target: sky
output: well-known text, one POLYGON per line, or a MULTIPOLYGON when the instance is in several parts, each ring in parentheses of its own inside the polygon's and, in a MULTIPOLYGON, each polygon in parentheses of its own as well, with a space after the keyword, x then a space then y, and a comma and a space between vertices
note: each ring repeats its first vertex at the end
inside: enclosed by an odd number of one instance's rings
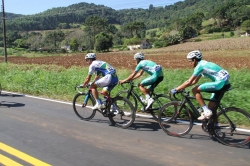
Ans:
MULTIPOLYGON (((26 15, 35 14, 46 11, 46 10, 58 7, 66 7, 70 5, 79 3, 83 2, 88 3, 93 3, 97 5, 102 5, 113 8, 113 9, 117 10, 121 9, 140 8, 147 9, 151 3, 154 7, 161 6, 171 5, 173 4, 180 1, 185 1, 183 0, 154 0, 156 1, 148 0, 124 0, 126 1, 120 0, 84 0, 86 1, 80 0, 4 0, 4 8, 5 12, 18 14, 22 14, 26 15)), ((3 4, 1 2, 1 13, 3 4)))

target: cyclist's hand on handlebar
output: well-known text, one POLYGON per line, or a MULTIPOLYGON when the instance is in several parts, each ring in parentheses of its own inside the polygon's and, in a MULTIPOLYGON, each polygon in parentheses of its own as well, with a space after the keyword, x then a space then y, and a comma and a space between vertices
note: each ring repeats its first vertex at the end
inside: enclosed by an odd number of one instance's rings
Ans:
POLYGON ((177 93, 178 92, 175 88, 171 90, 170 91, 169 93, 173 95, 177 93))
POLYGON ((84 84, 79 84, 81 85, 78 87, 83 88, 85 87, 84 84))
POLYGON ((123 80, 119 80, 119 84, 123 84, 125 82, 123 80))

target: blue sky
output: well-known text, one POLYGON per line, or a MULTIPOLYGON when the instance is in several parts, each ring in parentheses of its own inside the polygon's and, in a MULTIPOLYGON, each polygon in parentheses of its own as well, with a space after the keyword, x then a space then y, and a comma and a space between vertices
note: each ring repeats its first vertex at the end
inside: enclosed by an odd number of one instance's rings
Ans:
POLYGON ((45 11, 45 10, 54 8, 59 7, 66 7, 70 5, 82 2, 91 3, 93 3, 97 5, 102 5, 113 8, 113 9, 117 10, 121 9, 140 8, 144 8, 144 9, 148 8, 151 3, 154 7, 161 6, 171 5, 175 3, 184 0, 158 0, 154 1, 150 0, 124 0, 126 1, 118 0, 84 0, 86 1, 80 0, 4 0, 4 2, 5 12, 19 14, 24 14, 26 15, 39 13, 45 11))

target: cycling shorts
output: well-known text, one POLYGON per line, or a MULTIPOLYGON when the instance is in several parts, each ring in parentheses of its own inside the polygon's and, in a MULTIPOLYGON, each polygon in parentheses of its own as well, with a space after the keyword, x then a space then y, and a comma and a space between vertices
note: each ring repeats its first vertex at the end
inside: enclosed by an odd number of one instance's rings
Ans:
POLYGON ((199 87, 200 90, 201 88, 201 92, 207 92, 212 93, 210 97, 211 100, 216 100, 220 101, 223 96, 225 92, 231 88, 231 84, 227 81, 217 81, 213 82, 210 82, 202 84, 199 87))
POLYGON ((144 86, 147 86, 147 89, 152 89, 156 87, 162 80, 163 82, 163 78, 165 77, 161 76, 159 77, 155 74, 154 74, 149 77, 143 80, 142 80, 141 84, 144 86))
POLYGON ((118 83, 118 78, 116 74, 108 74, 103 77, 97 80, 95 83, 98 87, 103 87, 103 89, 105 89, 107 91, 111 91, 118 83))

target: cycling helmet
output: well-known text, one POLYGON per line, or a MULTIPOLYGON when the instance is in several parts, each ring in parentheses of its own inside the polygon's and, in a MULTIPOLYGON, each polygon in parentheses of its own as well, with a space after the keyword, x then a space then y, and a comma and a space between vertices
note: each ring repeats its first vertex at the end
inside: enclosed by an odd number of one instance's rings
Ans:
POLYGON ((202 53, 198 50, 193 50, 195 51, 191 51, 189 54, 188 52, 187 59, 191 60, 195 58, 195 59, 200 60, 202 59, 202 53))
POLYGON ((89 53, 85 56, 85 60, 88 59, 95 59, 96 58, 96 54, 94 53, 89 53))
POLYGON ((139 52, 134 55, 134 60, 139 59, 143 60, 145 56, 144 55, 143 53, 139 52))

